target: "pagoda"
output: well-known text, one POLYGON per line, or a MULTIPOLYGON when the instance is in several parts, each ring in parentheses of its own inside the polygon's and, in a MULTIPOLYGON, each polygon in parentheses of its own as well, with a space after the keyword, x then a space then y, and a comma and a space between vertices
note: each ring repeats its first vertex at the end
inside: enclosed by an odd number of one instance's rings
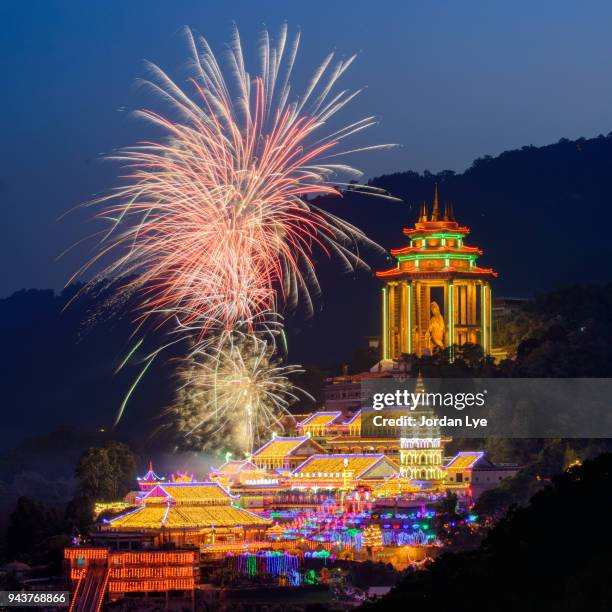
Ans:
POLYGON ((382 328, 382 360, 398 359, 402 353, 421 355, 430 354, 435 350, 471 343, 480 345, 486 354, 491 354, 492 302, 490 281, 498 275, 493 269, 477 266, 477 259, 483 253, 478 247, 465 245, 464 240, 471 230, 455 221, 453 205, 446 204, 442 213, 436 186, 433 204, 430 214, 426 202, 421 205, 419 217, 414 226, 402 231, 410 240, 409 245, 389 251, 397 261, 395 267, 375 274, 386 283, 382 290, 383 323, 382 328))

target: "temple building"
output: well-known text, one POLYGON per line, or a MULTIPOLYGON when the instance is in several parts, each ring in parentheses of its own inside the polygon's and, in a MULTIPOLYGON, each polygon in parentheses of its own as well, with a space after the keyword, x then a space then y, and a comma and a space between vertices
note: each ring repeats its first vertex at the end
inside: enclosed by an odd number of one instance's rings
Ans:
POLYGON ((383 454, 349 454, 345 455, 335 454, 324 454, 313 456, 297 467, 291 475, 290 482, 292 488, 343 490, 353 490, 358 486, 379 484, 397 476, 398 472, 397 466, 383 454))
POLYGON ((214 469, 209 472, 209 477, 212 481, 217 482, 228 491, 234 487, 263 479, 267 476, 267 472, 258 467, 250 461, 246 460, 228 460, 218 468, 214 469))
POLYGON ((287 437, 275 436, 253 454, 251 460, 258 468, 266 470, 286 470, 291 471, 300 464, 308 457, 325 450, 307 435, 301 436, 287 437))
POLYGON ((299 433, 321 439, 326 437, 331 434, 338 434, 342 429, 340 422, 342 419, 342 411, 319 411, 309 416, 297 425, 299 433))
POLYGON ((326 409, 330 411, 340 411, 344 414, 357 411, 362 407, 363 386, 364 382, 376 379, 388 377, 392 375, 389 371, 380 371, 378 372, 368 372, 353 374, 343 373, 342 375, 330 377, 326 379, 324 389, 324 401, 326 409))
POLYGON ((467 489, 469 497, 476 499, 485 491, 497 487, 502 480, 515 475, 519 471, 519 466, 515 464, 505 464, 495 465, 486 457, 483 451, 464 451, 458 453, 444 468, 446 476, 445 485, 450 488, 457 489, 467 489))
POLYGON ((159 484, 144 495, 136 508, 106 522, 101 530, 107 541, 112 542, 114 534, 134 533, 141 534, 141 539, 156 545, 171 543, 177 546, 199 545, 220 542, 233 542, 258 539, 269 525, 269 521, 235 505, 238 499, 216 482, 199 483, 159 484))
POLYGON ((360 409, 353 413, 345 416, 339 411, 323 411, 315 412, 298 424, 298 432, 306 431, 308 435, 316 436, 316 441, 322 452, 333 454, 359 454, 384 453, 395 461, 399 461, 400 455, 400 445, 396 430, 392 428, 377 428, 365 426, 365 433, 362 423, 362 413, 360 409))
MULTIPOLYGON (((439 426, 421 426, 417 428, 411 428, 410 435, 400 437, 400 473, 402 477, 410 480, 442 482, 446 476, 443 470, 444 458, 444 445, 452 440, 441 436, 439 426)), ((420 423, 422 416, 429 417, 436 416, 431 408, 421 407, 411 412, 412 416, 420 423)), ((415 393, 426 394, 424 381, 420 373, 416 380, 415 393)))
POLYGON ((418 220, 412 228, 405 228, 402 233, 410 239, 409 245, 389 251, 397 260, 396 267, 375 273, 385 282, 382 292, 382 360, 398 359, 403 353, 421 356, 446 347, 458 346, 468 343, 479 344, 486 354, 490 354, 492 346, 492 301, 490 281, 498 275, 493 269, 478 266, 477 261, 482 252, 478 247, 464 245, 464 240, 471 230, 455 221, 453 207, 448 205, 441 212, 437 187, 431 212, 423 202, 418 220))
POLYGON ((149 468, 145 475, 137 478, 138 484, 140 491, 146 492, 149 491, 157 485, 163 483, 165 480, 165 478, 155 473, 152 462, 149 462, 149 468))
POLYGON ((194 592, 199 581, 200 551, 195 548, 164 550, 119 551, 103 547, 89 547, 66 548, 65 557, 68 567, 68 577, 71 583, 71 604, 69 610, 91 612, 101 610, 106 596, 111 602, 121 598, 127 594, 146 594, 152 604, 156 596, 161 600, 157 602, 166 609, 194 609, 194 592), (170 607, 170 600, 178 599, 177 605, 170 607))

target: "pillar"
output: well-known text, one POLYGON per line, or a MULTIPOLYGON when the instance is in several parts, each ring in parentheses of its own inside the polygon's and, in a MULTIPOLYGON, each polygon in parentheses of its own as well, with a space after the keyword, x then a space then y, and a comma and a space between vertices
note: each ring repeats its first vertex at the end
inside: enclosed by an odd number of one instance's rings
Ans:
POLYGON ((389 358, 388 355, 388 287, 386 286, 382 288, 382 334, 381 338, 382 342, 382 359, 384 360, 389 358))
POLYGON ((413 328, 412 319, 412 284, 407 282, 404 284, 405 290, 405 311, 404 320, 405 326, 406 352, 410 355, 413 351, 413 328))

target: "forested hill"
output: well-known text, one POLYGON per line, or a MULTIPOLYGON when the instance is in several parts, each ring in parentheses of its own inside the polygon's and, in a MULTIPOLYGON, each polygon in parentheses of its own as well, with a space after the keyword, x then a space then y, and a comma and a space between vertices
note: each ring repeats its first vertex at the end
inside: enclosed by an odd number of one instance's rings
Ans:
POLYGON ((405 202, 396 205, 359 198, 349 198, 347 204, 337 205, 342 215, 348 217, 387 249, 405 243, 400 229, 415 222, 419 204, 425 200, 431 203, 435 183, 438 183, 441 201, 453 201, 458 221, 473 229, 468 241, 484 249, 483 261, 501 272, 496 293, 523 295, 579 281, 589 282, 610 279, 607 257, 611 250, 609 232, 612 219, 612 133, 592 139, 565 140, 543 147, 528 146, 493 157, 488 156, 477 159, 468 170, 460 174, 445 170, 439 174, 406 172, 382 176, 372 180, 370 184, 383 188, 405 202))
MULTIPOLYGON (((438 174, 406 172, 383 176, 370 182, 403 199, 400 204, 347 192, 344 199, 327 200, 323 207, 352 222, 387 249, 407 244, 401 229, 416 222, 420 202, 431 202, 437 182, 441 201, 453 201, 458 221, 472 229, 465 243, 480 246, 484 252, 481 262, 500 273, 493 289, 496 296, 529 296, 553 289, 579 284, 606 282, 612 280, 609 263, 612 255, 612 133, 592 139, 565 140, 543 147, 528 146, 493 157, 479 158, 461 175, 447 170, 438 174)), ((323 272, 323 297, 319 305, 322 310, 310 324, 314 338, 338 337, 340 345, 360 342, 363 336, 379 333, 380 283, 362 274, 355 283, 353 277, 339 278, 337 267, 330 266, 334 273, 323 272)), ((299 359, 313 359, 315 349, 307 333, 303 343, 297 334, 292 343, 299 359)), ((374 268, 390 267, 392 263, 365 253, 374 268)))
MULTIPOLYGON (((555 288, 612 280, 609 266, 612 244, 609 235, 611 224, 612 135, 593 139, 561 142, 541 148, 529 147, 476 161, 465 173, 418 174, 409 172, 379 177, 371 182, 403 198, 404 202, 391 202, 348 192, 345 197, 320 204, 357 225, 387 249, 405 244, 402 228, 414 222, 421 200, 430 200, 437 181, 441 200, 453 200, 458 220, 473 229, 467 242, 484 248, 483 264, 497 269, 501 275, 494 285, 494 295, 533 295, 555 288)), ((27 436, 46 432, 57 424, 95 425, 99 428, 111 425, 122 400, 140 370, 144 347, 118 376, 114 372, 133 344, 130 304, 114 304, 112 308, 103 307, 108 293, 90 294, 64 310, 74 288, 58 295, 51 291, 31 289, 0 300, 0 367, 3 396, 3 425, 0 446, 6 447, 27 436)), ((318 259, 323 295, 316 303, 316 315, 307 321, 299 314, 287 317, 289 358, 292 362, 323 367, 339 364, 365 343, 364 336, 380 333, 380 283, 370 274, 344 275, 321 254, 318 259)), ((155 427, 160 410, 172 399, 172 364, 161 360, 155 363, 131 398, 126 419, 131 431, 147 432, 155 427)), ((365 251, 364 256, 376 269, 392 263, 365 251)))

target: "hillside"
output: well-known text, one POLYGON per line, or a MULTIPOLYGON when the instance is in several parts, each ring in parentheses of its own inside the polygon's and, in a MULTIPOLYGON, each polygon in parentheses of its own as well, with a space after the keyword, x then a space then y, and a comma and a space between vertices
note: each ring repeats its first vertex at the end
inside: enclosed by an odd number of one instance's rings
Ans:
MULTIPOLYGON (((403 244, 402 227, 415 221, 415 209, 423 199, 430 199, 437 181, 442 199, 453 200, 458 218, 474 230, 469 242, 484 248, 483 262, 496 268, 501 275, 493 290, 498 295, 532 295, 557 287, 612 280, 608 265, 612 244, 607 236, 612 214, 609 204, 612 161, 612 136, 565 142, 539 148, 529 147, 478 160, 465 173, 418 174, 411 172, 382 176, 371 182, 405 199, 401 204, 348 193, 342 198, 320 204, 353 222, 388 249, 403 244)), ((107 428, 139 370, 138 359, 146 353, 144 348, 119 376, 113 373, 131 346, 130 303, 104 307, 109 294, 89 295, 63 310, 74 288, 59 295, 47 290, 24 290, 0 301, 1 367, 5 411, 0 446, 8 447, 17 442, 16 435, 43 433, 60 423, 107 428)), ((323 367, 335 366, 365 344, 364 337, 379 333, 380 285, 371 274, 341 275, 337 264, 320 257, 320 275, 323 292, 314 317, 306 321, 299 312, 287 317, 290 361, 323 367)), ((125 426, 131 431, 149 432, 155 425, 160 409, 172 399, 172 365, 162 360, 155 364, 131 400, 125 426)), ((374 268, 387 266, 390 262, 365 254, 374 268)))

